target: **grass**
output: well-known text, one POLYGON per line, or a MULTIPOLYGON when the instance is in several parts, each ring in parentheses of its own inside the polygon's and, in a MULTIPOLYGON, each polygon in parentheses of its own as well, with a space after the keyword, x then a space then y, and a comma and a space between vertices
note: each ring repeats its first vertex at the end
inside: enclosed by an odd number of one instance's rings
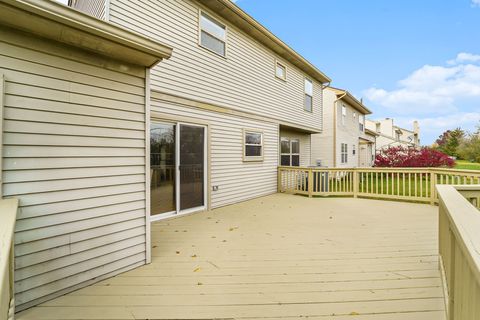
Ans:
POLYGON ((457 169, 461 169, 476 170, 480 170, 480 163, 475 163, 464 160, 457 160, 454 168, 457 169))

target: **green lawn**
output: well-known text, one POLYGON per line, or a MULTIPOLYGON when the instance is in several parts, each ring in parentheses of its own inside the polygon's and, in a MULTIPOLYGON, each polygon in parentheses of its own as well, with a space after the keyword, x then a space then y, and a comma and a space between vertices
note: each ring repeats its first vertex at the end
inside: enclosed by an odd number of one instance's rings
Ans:
POLYGON ((463 169, 476 170, 480 170, 480 163, 473 163, 468 161, 462 160, 457 160, 454 168, 457 169, 463 169))

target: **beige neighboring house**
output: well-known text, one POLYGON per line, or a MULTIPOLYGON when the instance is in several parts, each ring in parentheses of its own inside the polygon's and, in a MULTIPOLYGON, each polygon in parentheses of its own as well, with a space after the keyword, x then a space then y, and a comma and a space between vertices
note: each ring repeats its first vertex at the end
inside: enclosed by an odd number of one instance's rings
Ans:
POLYGON ((78 10, 47 0, 0 0, 0 71, 1 156, 2 198, 19 198, 20 204, 15 232, 15 301, 18 311, 92 283, 151 262, 151 221, 215 208, 277 192, 277 165, 311 165, 311 134, 322 132, 322 88, 331 80, 229 0, 179 1, 70 1, 78 10))
POLYGON ((324 129, 322 133, 312 135, 312 161, 316 166, 337 167, 368 167, 372 165, 372 150, 374 150, 375 138, 374 134, 366 132, 365 127, 365 116, 372 112, 360 101, 347 91, 331 87, 327 87, 324 91, 324 107, 323 111, 324 129))
POLYGON ((366 121, 366 128, 375 133, 379 135, 376 140, 376 152, 381 150, 393 146, 413 147, 416 148, 420 146, 420 130, 418 121, 413 121, 413 129, 411 130, 399 127, 394 124, 394 119, 390 118, 386 118, 382 120, 373 121, 368 119, 366 121))

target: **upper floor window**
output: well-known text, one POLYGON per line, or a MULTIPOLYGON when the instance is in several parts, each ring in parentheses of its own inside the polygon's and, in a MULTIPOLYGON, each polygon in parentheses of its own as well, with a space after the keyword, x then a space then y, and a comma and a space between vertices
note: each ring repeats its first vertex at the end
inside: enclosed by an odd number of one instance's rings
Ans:
POLYGON ((226 53, 226 26, 222 24, 216 20, 205 13, 201 11, 200 16, 200 45, 220 55, 225 57, 226 53))
POLYGON ((345 121, 347 113, 347 110, 345 105, 342 105, 342 125, 345 125, 345 121))
POLYGON ((263 160, 263 133, 258 131, 244 130, 244 161, 258 161, 263 160))
POLYGON ((356 119, 356 112, 353 112, 353 119, 356 119))
POLYGON ((277 78, 284 80, 286 80, 286 71, 287 73, 286 67, 285 65, 277 61, 276 60, 275 67, 275 74, 277 78))
POLYGON ((299 139, 294 139, 281 137, 281 147, 280 162, 282 166, 300 166, 300 143, 299 139))
POLYGON ((399 133, 401 132, 396 132, 396 141, 400 141, 401 134, 399 133))
POLYGON ((362 132, 364 132, 364 117, 363 115, 359 115, 359 130, 362 132))
POLYGON ((341 143, 341 163, 343 164, 348 162, 348 145, 345 143, 341 143))
POLYGON ((313 100, 313 83, 311 80, 307 79, 305 79, 305 93, 304 110, 311 112, 312 112, 313 100))
POLYGON ((380 123, 376 123, 376 132, 380 133, 381 131, 381 127, 380 123))

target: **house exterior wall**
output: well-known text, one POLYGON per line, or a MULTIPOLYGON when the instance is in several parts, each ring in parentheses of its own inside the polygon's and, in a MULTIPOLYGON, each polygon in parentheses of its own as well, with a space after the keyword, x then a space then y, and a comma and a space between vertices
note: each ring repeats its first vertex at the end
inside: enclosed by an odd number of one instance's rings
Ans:
POLYGON ((321 134, 312 134, 312 164, 316 165, 319 160, 322 166, 334 167, 334 152, 333 148, 334 142, 334 130, 335 126, 334 121, 334 114, 336 95, 332 91, 325 89, 323 96, 323 130, 321 134))
POLYGON ((142 34, 174 47, 174 54, 170 59, 153 68, 151 78, 152 89, 165 93, 259 115, 268 115, 278 122, 300 127, 306 127, 318 130, 322 130, 322 85, 314 81, 313 112, 304 111, 304 79, 307 75, 291 64, 281 59, 270 50, 233 25, 208 10, 204 11, 227 26, 227 39, 226 58, 213 53, 199 45, 199 5, 202 1, 144 1, 110 0, 110 22, 142 34), (276 58, 287 66, 287 79, 284 81, 275 77, 275 62, 276 58))
POLYGON ((39 38, 34 38, 0 26, 0 73, 4 74, 3 181, 3 196, 19 198, 20 204, 15 234, 15 285, 17 309, 22 309, 84 285, 93 279, 98 280, 146 263, 145 191, 145 69, 121 63, 39 38))
POLYGON ((390 118, 381 120, 376 121, 368 120, 366 122, 366 127, 371 130, 378 133, 379 136, 376 139, 376 151, 381 150, 393 146, 414 147, 418 147, 420 146, 418 122, 415 121, 413 125, 415 130, 410 130, 398 127, 394 125, 394 120, 390 118), (397 139, 397 131, 400 131, 399 139, 397 139))
POLYGON ((337 96, 336 92, 328 88, 324 89, 324 126, 325 130, 321 133, 312 135, 312 153, 313 163, 317 159, 321 160, 322 166, 337 167, 357 167, 359 164, 359 138, 367 139, 366 134, 359 129, 359 118, 360 112, 345 101, 341 100, 337 101, 337 96), (341 157, 341 143, 347 144, 347 162, 342 164, 341 157), (342 106, 346 107, 345 123, 342 123, 342 106), (336 121, 335 119, 334 112, 336 112, 336 121), (353 152, 355 147, 355 155, 353 152))
POLYGON ((278 142, 279 138, 278 124, 250 118, 235 116, 228 114, 192 107, 187 105, 159 99, 153 93, 151 103, 152 121, 161 121, 166 119, 179 120, 186 122, 207 124, 209 133, 210 175, 210 186, 218 186, 218 191, 212 191, 210 198, 212 208, 220 207, 228 204, 274 193, 277 191, 276 178, 278 159, 278 142), (244 129, 263 131, 264 138, 264 153, 262 161, 243 162, 243 135, 244 129))

